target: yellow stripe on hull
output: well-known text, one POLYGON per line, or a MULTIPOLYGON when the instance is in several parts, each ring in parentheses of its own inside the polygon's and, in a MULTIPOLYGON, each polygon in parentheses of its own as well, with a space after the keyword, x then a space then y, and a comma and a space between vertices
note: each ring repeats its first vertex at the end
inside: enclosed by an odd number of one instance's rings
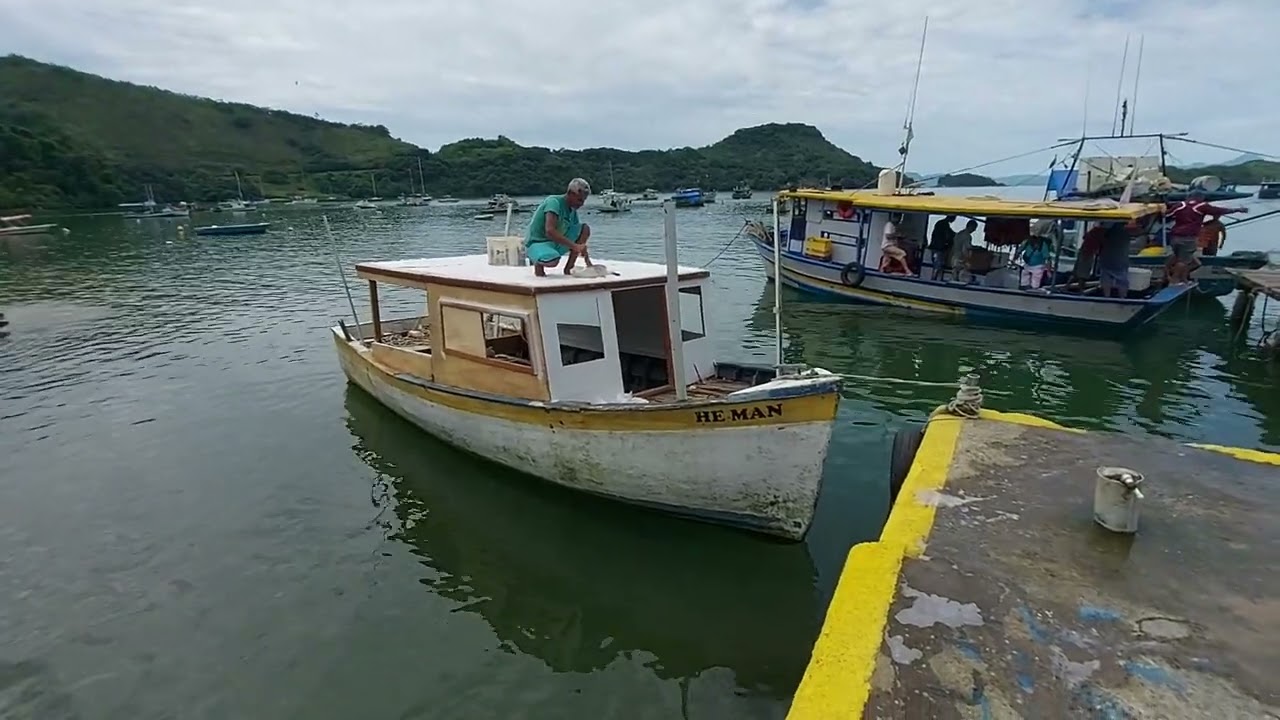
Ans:
POLYGON ((374 362, 335 332, 337 351, 348 360, 342 364, 354 371, 378 375, 378 381, 423 401, 469 413, 526 424, 566 429, 612 431, 677 431, 766 426, 833 421, 840 395, 834 387, 830 392, 780 399, 756 399, 740 402, 725 401, 691 402, 677 407, 665 405, 630 405, 623 407, 581 407, 549 406, 543 403, 489 399, 462 391, 454 392, 406 381, 374 362))
POLYGON ((783 266, 784 277, 795 278, 799 282, 816 287, 834 294, 848 296, 868 302, 891 305, 911 309, 958 316, 964 314, 963 308, 945 304, 911 298, 835 283, 788 268, 783 266))

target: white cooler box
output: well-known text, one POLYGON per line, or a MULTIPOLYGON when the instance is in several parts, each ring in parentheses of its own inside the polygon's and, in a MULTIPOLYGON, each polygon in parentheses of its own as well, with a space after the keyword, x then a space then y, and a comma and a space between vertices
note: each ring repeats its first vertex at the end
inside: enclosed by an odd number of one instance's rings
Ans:
POLYGON ((525 266, 526 260, 524 238, 515 236, 487 236, 486 240, 489 265, 510 266, 525 266))

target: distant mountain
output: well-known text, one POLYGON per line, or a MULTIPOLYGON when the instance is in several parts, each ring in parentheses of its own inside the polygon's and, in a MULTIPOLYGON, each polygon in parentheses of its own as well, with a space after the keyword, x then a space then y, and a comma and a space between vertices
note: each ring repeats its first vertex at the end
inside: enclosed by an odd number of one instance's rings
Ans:
POLYGON ((1033 186, 1044 187, 1048 181, 1048 174, 1021 174, 1015 175, 1005 176, 994 178, 1003 185, 1010 186, 1033 186))
POLYGON ((943 175, 936 180, 936 187, 994 187, 1002 184, 992 178, 978 174, 968 173, 950 174, 943 175))
POLYGON ((1168 167, 1168 174, 1171 180, 1178 183, 1188 183, 1197 176, 1212 175, 1221 178, 1224 182, 1245 185, 1257 185, 1264 181, 1280 179, 1280 162, 1257 159, 1234 165, 1204 165, 1182 168, 1168 167))
POLYGON ((1214 166, 1218 167, 1242 165, 1248 163, 1267 159, 1263 156, 1251 153, 1243 153, 1227 161, 1218 163, 1193 163, 1183 166, 1186 169, 1193 169, 1214 166))
POLYGON ((411 176, 421 159, 428 193, 476 197, 494 193, 537 194, 559 191, 570 178, 583 175, 601 190, 608 185, 611 162, 619 191, 638 191, 648 187, 670 191, 681 185, 727 188, 744 180, 755 188, 772 189, 794 184, 861 186, 873 181, 879 169, 829 142, 816 127, 800 124, 769 124, 737 131, 717 143, 705 147, 633 152, 607 148, 560 150, 522 146, 507 138, 467 139, 445 145, 434 153, 395 138, 384 126, 335 123, 283 111, 205 99, 108 79, 14 55, 0 58, 0 208, 106 207, 141 198, 144 184, 151 184, 159 201, 213 201, 235 196, 234 170, 243 178, 246 197, 309 194, 361 197, 371 193, 370 175, 376 176, 379 195, 388 196, 409 192, 411 176))

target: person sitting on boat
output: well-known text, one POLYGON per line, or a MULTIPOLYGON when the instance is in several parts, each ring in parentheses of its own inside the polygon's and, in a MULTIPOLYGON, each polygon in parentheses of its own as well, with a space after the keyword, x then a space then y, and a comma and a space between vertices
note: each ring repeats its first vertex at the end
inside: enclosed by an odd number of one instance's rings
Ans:
POLYGON ((1202 255, 1208 257, 1215 256, 1225 243, 1226 227, 1218 215, 1209 214, 1206 218, 1205 222, 1202 226, 1198 235, 1198 246, 1202 255))
POLYGON ((1105 223, 1098 252, 1101 292, 1103 297, 1126 297, 1129 289, 1130 241, 1129 228, 1122 222, 1105 223))
POLYGON ((1102 245, 1106 229, 1102 223, 1095 223, 1084 235, 1077 251, 1077 257, 1073 267, 1071 285, 1077 286, 1080 290, 1084 289, 1088 280, 1092 277, 1094 264, 1102 245))
POLYGON ((525 237, 526 254, 534 264, 534 273, 538 276, 545 276, 547 268, 556 268, 561 256, 569 254, 564 273, 570 274, 578 257, 582 257, 587 266, 591 266, 587 245, 590 235, 590 229, 588 225, 579 221, 577 210, 582 207, 591 192, 590 184, 583 178, 574 178, 568 185, 565 194, 549 196, 538 205, 531 218, 525 237))
POLYGON ((885 272, 912 275, 907 259, 907 255, 901 244, 904 239, 898 228, 898 224, 901 220, 901 215, 895 213, 886 221, 881 246, 881 271, 885 272))
POLYGON ((970 219, 966 223, 964 228, 955 235, 952 246, 952 256, 950 264, 954 270, 954 277, 958 279, 960 271, 970 271, 970 252, 972 247, 973 235, 980 224, 974 219, 970 219))
POLYGON ((930 261, 933 267, 932 279, 936 281, 940 279, 948 266, 948 261, 955 238, 956 233, 950 224, 956 220, 956 215, 948 215, 936 222, 933 228, 928 246, 930 253, 930 261))
POLYGON ((1185 201, 1167 204, 1166 217, 1172 221, 1172 227, 1169 231, 1169 242, 1172 252, 1165 264, 1166 276, 1171 284, 1187 283, 1192 272, 1200 266, 1195 254, 1198 244, 1198 237, 1206 216, 1248 212, 1248 207, 1226 208, 1215 206, 1205 201, 1203 190, 1192 190, 1185 201))

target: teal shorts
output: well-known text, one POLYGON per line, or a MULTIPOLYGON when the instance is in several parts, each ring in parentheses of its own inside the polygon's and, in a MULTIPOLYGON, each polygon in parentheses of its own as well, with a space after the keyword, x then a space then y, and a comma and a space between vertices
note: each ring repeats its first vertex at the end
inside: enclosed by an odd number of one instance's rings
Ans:
MULTIPOLYGON (((569 252, 569 248, 553 241, 546 240, 527 243, 526 248, 526 255, 533 262, 541 264, 553 263, 569 252)), ((576 243, 580 239, 582 224, 570 226, 565 234, 567 238, 576 243)))
POLYGON ((532 262, 540 264, 546 264, 554 262, 564 255, 568 253, 569 249, 568 247, 552 241, 544 241, 540 242, 534 242, 527 245, 526 252, 527 256, 532 262))

